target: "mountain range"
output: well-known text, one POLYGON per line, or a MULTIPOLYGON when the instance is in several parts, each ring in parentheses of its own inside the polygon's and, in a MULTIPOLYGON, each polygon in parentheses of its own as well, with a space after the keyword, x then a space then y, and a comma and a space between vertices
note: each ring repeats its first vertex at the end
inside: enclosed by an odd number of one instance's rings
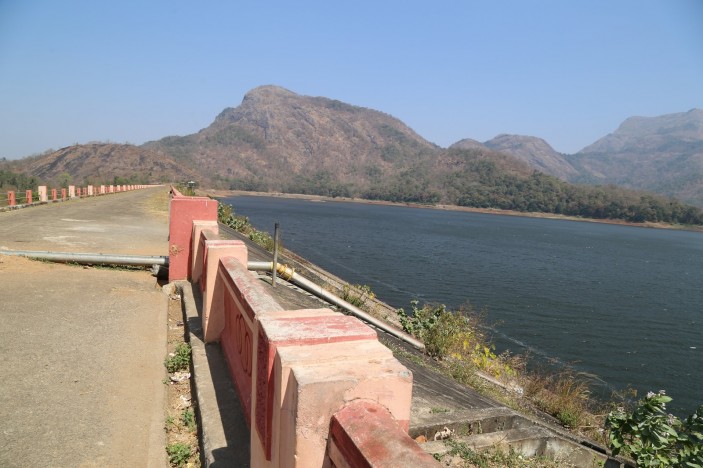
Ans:
MULTIPOLYGON (((262 86, 248 92, 238 107, 224 109, 209 126, 191 135, 167 137, 138 146, 110 144, 75 145, 49 154, 4 163, 3 168, 26 173, 48 180, 69 176, 75 181, 110 181, 115 178, 141 182, 197 180, 203 186, 249 190, 309 193, 337 196, 353 196, 425 203, 444 203, 501 206, 500 200, 507 199, 519 209, 528 209, 530 200, 515 200, 514 190, 550 190, 563 194, 580 192, 579 199, 599 198, 582 189, 536 175, 544 174, 572 183, 605 185, 612 184, 674 196, 698 206, 703 206, 703 110, 653 117, 631 117, 612 133, 572 155, 558 153, 546 141, 535 137, 503 134, 483 143, 467 138, 444 149, 426 140, 398 119, 382 112, 322 97, 302 96, 277 86, 262 86)), ((627 193, 628 203, 639 200, 642 194, 627 193)), ((554 200, 547 202, 554 208, 558 203, 554 200)))

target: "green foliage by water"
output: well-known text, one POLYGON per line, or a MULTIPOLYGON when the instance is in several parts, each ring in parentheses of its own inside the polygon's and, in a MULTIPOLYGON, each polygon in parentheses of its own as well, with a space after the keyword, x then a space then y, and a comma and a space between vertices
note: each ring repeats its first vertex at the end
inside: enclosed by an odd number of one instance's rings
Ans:
POLYGON ((411 301, 411 313, 407 315, 402 308, 396 311, 404 331, 416 337, 424 343, 427 354, 439 360, 448 360, 450 368, 457 367, 463 372, 470 372, 474 370, 481 370, 497 377, 506 376, 515 376, 515 371, 510 364, 510 358, 507 354, 498 356, 494 353, 495 347, 489 343, 486 337, 478 326, 480 317, 470 305, 466 305, 456 311, 448 311, 443 304, 436 305, 428 304, 418 307, 418 301, 411 301))
POLYGON ((482 314, 475 311, 469 304, 456 311, 450 311, 443 305, 426 304, 420 308, 417 301, 411 301, 411 312, 407 314, 403 309, 398 309, 397 314, 404 331, 423 341, 427 354, 437 360, 441 368, 457 382, 473 386, 477 385, 476 372, 480 371, 505 383, 507 387, 513 389, 514 395, 505 395, 507 404, 522 408, 521 399, 529 400, 531 405, 554 416, 567 428, 585 427, 596 428, 602 424, 590 411, 590 390, 586 381, 569 369, 558 372, 542 373, 525 371, 525 357, 495 353, 495 348, 483 331, 480 325, 483 320, 482 314))
POLYGON ((637 404, 631 414, 621 407, 609 413, 606 420, 610 445, 614 454, 622 453, 630 456, 636 461, 638 466, 685 467, 703 467, 703 405, 692 415, 682 420, 666 412, 666 404, 672 400, 663 390, 658 393, 651 392, 637 404))
POLYGON ((271 252, 273 251, 274 241, 272 237, 269 233, 255 229, 250 223, 248 218, 243 216, 236 216, 231 205, 222 203, 218 203, 218 220, 222 223, 243 234, 249 237, 249 239, 271 252))

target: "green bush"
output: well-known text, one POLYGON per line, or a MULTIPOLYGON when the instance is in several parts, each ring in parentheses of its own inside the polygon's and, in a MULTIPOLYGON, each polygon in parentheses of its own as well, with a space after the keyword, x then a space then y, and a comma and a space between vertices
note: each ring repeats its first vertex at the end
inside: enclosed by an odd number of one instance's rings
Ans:
POLYGON ((703 466, 703 406, 699 407, 695 413, 682 421, 671 414, 666 414, 666 404, 672 400, 663 390, 658 393, 649 392, 645 398, 641 400, 630 415, 621 407, 609 413, 606 420, 610 445, 614 454, 622 453, 630 456, 636 461, 638 466, 666 466, 697 467, 703 466))
POLYGON ((418 301, 411 301, 411 314, 407 315, 403 309, 398 309, 397 313, 402 327, 408 333, 424 342, 427 354, 437 359, 448 359, 451 373, 464 381, 472 370, 478 369, 500 377, 504 375, 514 376, 516 371, 511 367, 509 356, 505 355, 496 356, 494 347, 480 330, 478 326, 482 317, 468 304, 455 311, 447 311, 445 304, 433 305, 425 304, 422 308, 418 308, 418 301))

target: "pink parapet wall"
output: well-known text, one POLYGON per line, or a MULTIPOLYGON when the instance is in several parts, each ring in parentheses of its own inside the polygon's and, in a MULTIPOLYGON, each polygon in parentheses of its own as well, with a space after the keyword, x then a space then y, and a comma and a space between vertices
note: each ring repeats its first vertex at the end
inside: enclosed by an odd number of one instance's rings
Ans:
POLYGON ((251 274, 247 267, 248 253, 244 242, 219 238, 217 220, 217 201, 202 197, 186 197, 172 187, 170 219, 170 281, 188 278, 194 283, 199 282, 203 297, 202 313, 204 342, 219 340, 250 431, 250 467, 352 467, 356 466, 401 467, 421 467, 438 466, 408 435, 412 394, 412 373, 395 358, 390 350, 378 341, 376 331, 356 318, 325 308, 316 309, 286 310, 276 301, 263 281, 251 274))
POLYGON ((170 201, 169 244, 169 281, 182 280, 189 278, 193 259, 192 245, 193 221, 217 221, 217 201, 204 197, 183 197, 176 194, 170 201))

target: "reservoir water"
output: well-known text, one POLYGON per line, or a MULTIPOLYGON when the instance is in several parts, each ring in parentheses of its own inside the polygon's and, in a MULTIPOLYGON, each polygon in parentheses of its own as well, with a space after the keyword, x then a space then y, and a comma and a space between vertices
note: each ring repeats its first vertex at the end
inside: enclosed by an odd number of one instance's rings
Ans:
POLYGON ((631 385, 642 397, 647 391, 665 389, 673 399, 670 409, 681 417, 692 413, 703 401, 703 233, 653 229, 615 225, 390 206, 263 197, 241 196, 222 200, 233 205, 236 214, 248 216, 255 227, 272 232, 274 222, 280 222, 283 245, 351 283, 368 284, 381 299, 395 307, 407 308, 412 299, 456 307, 468 301, 477 308, 485 307, 498 351, 529 352, 536 360, 556 360, 595 377, 596 390, 606 395, 631 385))

